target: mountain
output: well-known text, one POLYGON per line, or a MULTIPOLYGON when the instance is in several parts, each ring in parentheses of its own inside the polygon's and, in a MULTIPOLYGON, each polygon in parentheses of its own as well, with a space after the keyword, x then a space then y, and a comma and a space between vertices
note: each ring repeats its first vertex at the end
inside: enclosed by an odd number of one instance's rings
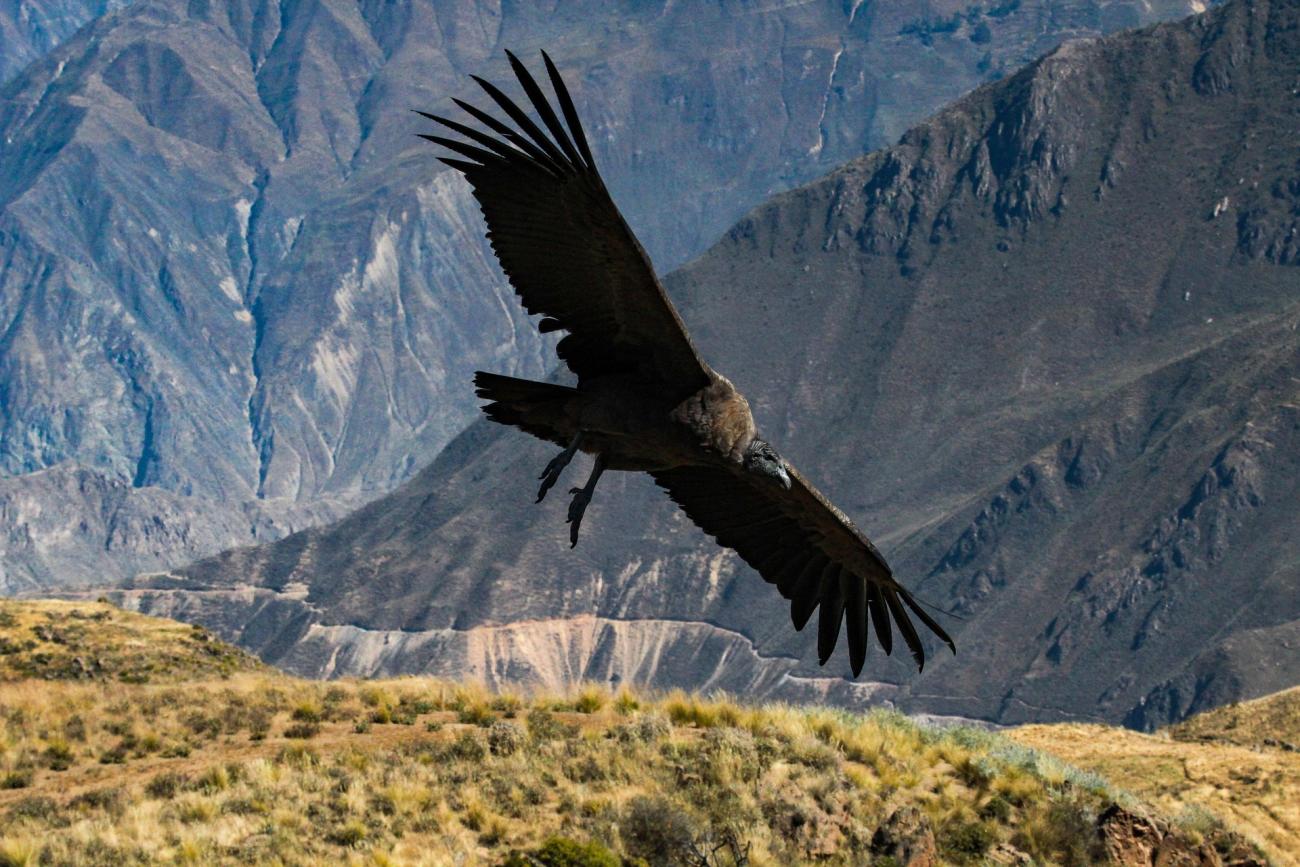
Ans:
MULTIPOLYGON (((596 688, 527 696, 489 692, 477 684, 426 678, 328 683, 299 680, 271 670, 216 672, 208 660, 237 653, 187 626, 92 605, 0 602, 0 646, 61 637, 84 648, 120 645, 124 637, 156 635, 180 640, 161 655, 158 680, 103 683, 54 679, 0 680, 0 733, 8 746, 0 758, 0 813, 6 825, 0 856, 13 863, 165 863, 265 865, 365 861, 396 865, 565 865, 862 864, 865 858, 895 864, 1198 864, 1207 867, 1263 867, 1267 862, 1251 844, 1204 809, 1179 816, 1117 789, 1106 780, 988 730, 923 724, 886 711, 857 716, 823 708, 766 706, 677 694, 658 697, 596 688)), ((1183 792, 1177 806, 1192 808, 1230 792, 1252 793, 1250 784, 1229 778, 1207 797, 1183 792)), ((1101 729, 1094 742, 1126 744, 1131 733, 1101 729)), ((1180 744, 1188 758, 1214 754, 1215 746, 1180 744)))
POLYGON ((476 367, 540 377, 553 365, 549 345, 513 303, 482 236, 481 221, 465 187, 434 160, 435 150, 413 136, 426 125, 407 109, 453 110, 447 98, 472 94, 469 73, 508 78, 503 46, 535 61, 539 46, 552 51, 576 93, 609 184, 660 267, 668 269, 700 252, 756 203, 890 140, 925 113, 1068 36, 1185 12, 1196 0, 1007 2, 805 3, 499 3, 494 0, 411 0, 401 3, 142 0, 90 24, 1 88, 0 122, 0 497, 8 517, 0 592, 110 580, 308 526, 391 490, 431 460, 476 414, 467 379, 476 367), (101 528, 133 526, 139 515, 152 536, 116 540, 101 528), (65 501, 66 480, 83 472, 96 476, 65 501))
POLYGON ((3 0, 0 4, 0 83, 6 82, 93 19, 127 4, 128 0, 3 0))
POLYGON ((981 88, 885 148, 758 208, 667 284, 705 357, 749 395, 762 431, 876 540, 905 584, 962 619, 946 618, 960 652, 938 652, 919 676, 904 656, 869 658, 867 681, 849 683, 842 651, 819 670, 810 637, 793 633, 778 593, 695 530, 642 475, 603 479, 576 550, 568 551, 561 498, 533 506, 534 483, 552 448, 483 421, 471 426, 408 484, 335 524, 140 580, 118 596, 125 604, 204 623, 271 662, 311 676, 424 672, 560 686, 581 679, 730 690, 736 694, 849 703, 890 701, 905 709, 1002 722, 1080 720, 1153 728, 1196 711, 1300 682, 1300 512, 1300 163, 1293 136, 1300 118, 1300 2, 1237 0, 1182 22, 1065 45, 1010 78, 981 88))

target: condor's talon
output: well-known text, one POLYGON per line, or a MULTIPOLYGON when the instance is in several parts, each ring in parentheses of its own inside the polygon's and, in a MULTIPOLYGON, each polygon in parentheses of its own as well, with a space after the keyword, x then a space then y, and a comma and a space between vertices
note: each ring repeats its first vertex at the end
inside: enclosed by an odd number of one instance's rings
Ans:
POLYGON ((574 497, 569 506, 566 522, 570 524, 570 532, 571 548, 576 546, 582 519, 591 499, 590 495, 585 495, 580 491, 574 497))
POLYGON ((571 460, 581 444, 582 435, 580 431, 574 437, 568 447, 548 463, 542 474, 538 478, 543 481, 538 492, 536 503, 541 503, 550 489, 558 480, 562 472, 571 460))
POLYGON ((587 507, 590 503, 598 480, 605 469, 606 459, 603 454, 598 454, 596 458, 590 475, 586 484, 581 488, 572 488, 569 493, 573 496, 568 508, 566 523, 570 523, 570 532, 571 548, 576 547, 581 523, 587 507))

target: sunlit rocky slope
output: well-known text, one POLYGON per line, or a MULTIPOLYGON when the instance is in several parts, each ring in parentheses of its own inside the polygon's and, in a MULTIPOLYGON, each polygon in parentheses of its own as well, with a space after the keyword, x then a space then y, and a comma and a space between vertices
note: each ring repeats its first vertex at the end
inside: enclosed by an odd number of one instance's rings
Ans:
MULTIPOLYGON (((753 204, 889 141, 933 109, 1068 37, 1186 13, 1197 0, 864 2, 631 4, 412 0, 402 3, 143 0, 94 22, 7 83, 0 99, 0 593, 124 577, 308 526, 391 489, 428 463, 476 413, 467 380, 477 366, 542 376, 552 365, 546 345, 510 300, 463 184, 443 172, 409 108, 452 110, 447 97, 471 94, 467 73, 507 76, 502 46, 530 57, 546 46, 569 76, 611 187, 659 264, 669 269, 707 247, 753 204)), ((6 22, 54 14, 71 3, 0 3, 0 36, 11 49, 6 22)))
POLYGON ((963 619, 947 619, 960 653, 938 653, 919 677, 908 661, 874 656, 861 683, 849 683, 841 656, 819 670, 810 637, 793 633, 778 593, 705 539, 644 478, 613 475, 601 483, 578 549, 569 552, 562 497, 534 507, 534 481, 552 448, 482 422, 470 427, 408 485, 333 526, 205 561, 174 575, 143 579, 118 599, 207 624, 275 663, 310 676, 420 672, 562 686, 583 679, 730 689, 740 694, 863 704, 888 698, 906 709, 1008 722, 1079 719, 1153 728, 1217 704, 1300 682, 1300 340, 1300 170, 1294 132, 1300 125, 1300 2, 1239 0, 1187 21, 1062 47, 1009 79, 980 89, 884 149, 757 209, 668 284, 704 354, 749 395, 763 430, 878 542, 905 583, 963 619))

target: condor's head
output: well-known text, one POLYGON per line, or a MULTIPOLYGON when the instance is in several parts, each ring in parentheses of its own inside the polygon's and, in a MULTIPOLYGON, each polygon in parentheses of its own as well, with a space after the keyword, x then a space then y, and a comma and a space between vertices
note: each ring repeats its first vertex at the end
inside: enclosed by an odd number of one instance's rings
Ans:
POLYGON ((787 470, 787 465, 776 450, 768 442, 755 438, 746 449, 743 464, 746 470, 779 484, 787 490, 791 488, 791 480, 787 470))

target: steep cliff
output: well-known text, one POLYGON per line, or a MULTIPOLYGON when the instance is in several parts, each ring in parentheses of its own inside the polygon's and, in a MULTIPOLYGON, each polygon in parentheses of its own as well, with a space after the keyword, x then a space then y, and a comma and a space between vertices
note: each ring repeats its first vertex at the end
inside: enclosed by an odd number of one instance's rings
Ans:
POLYGON ((1288 651, 1300 613, 1300 337, 1300 168, 1294 134, 1300 126, 1300 2, 1239 0, 1184 22, 1063 46, 1009 79, 982 88, 881 150, 754 210, 708 253, 669 281, 703 353, 749 395, 765 433, 875 538, 904 582, 956 613, 957 657, 940 654, 920 677, 902 660, 869 659, 869 681, 849 685, 841 658, 817 669, 809 636, 793 634, 778 593, 691 527, 642 476, 603 480, 576 551, 568 552, 561 501, 534 507, 531 483, 552 448, 482 422, 472 426, 409 484, 337 524, 137 582, 129 603, 210 624, 272 661, 311 675, 420 671, 469 673, 492 682, 592 678, 733 689, 748 695, 825 696, 848 704, 888 698, 911 710, 1001 721, 1107 719, 1144 727, 1300 678, 1300 656, 1288 651))

